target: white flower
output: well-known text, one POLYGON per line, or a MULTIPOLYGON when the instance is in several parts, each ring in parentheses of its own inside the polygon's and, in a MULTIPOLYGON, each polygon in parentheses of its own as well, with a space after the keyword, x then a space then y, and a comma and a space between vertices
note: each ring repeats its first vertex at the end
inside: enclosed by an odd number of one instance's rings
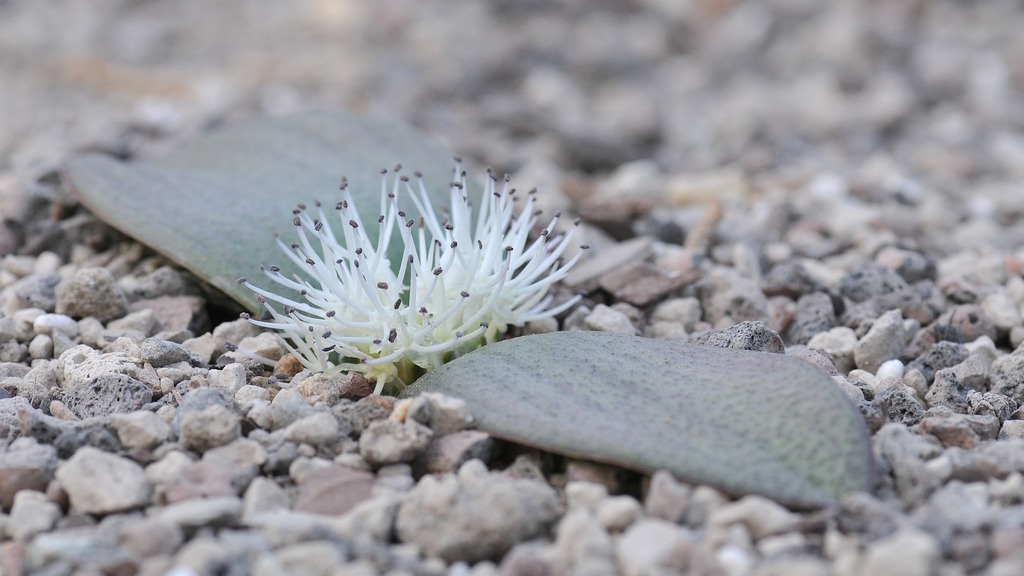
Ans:
POLYGON ((549 290, 582 255, 582 249, 566 262, 562 257, 577 226, 564 235, 550 234, 559 218, 557 212, 538 238, 530 243, 528 236, 538 217, 531 192, 520 212, 513 209, 518 197, 506 177, 498 190, 497 180, 489 170, 479 212, 474 217, 466 191, 466 175, 456 164, 446 219, 440 221, 418 173, 412 183, 406 175, 395 178, 389 190, 387 171, 382 171, 380 214, 376 241, 371 241, 344 181, 342 198, 331 215, 317 202, 312 212, 300 204, 293 220, 299 241, 290 245, 276 239, 285 254, 308 276, 288 279, 277 267, 262 268, 268 279, 302 294, 301 300, 283 296, 240 279, 266 307, 270 317, 249 320, 256 325, 280 331, 287 347, 307 369, 333 374, 354 370, 376 380, 375 394, 387 389, 400 391, 421 373, 481 344, 492 343, 512 326, 561 313, 578 301, 578 296, 553 306, 549 290), (388 250, 395 228, 400 232, 403 259, 395 264, 388 259, 388 250), (416 223, 400 208, 402 202, 411 202, 423 217, 416 223))

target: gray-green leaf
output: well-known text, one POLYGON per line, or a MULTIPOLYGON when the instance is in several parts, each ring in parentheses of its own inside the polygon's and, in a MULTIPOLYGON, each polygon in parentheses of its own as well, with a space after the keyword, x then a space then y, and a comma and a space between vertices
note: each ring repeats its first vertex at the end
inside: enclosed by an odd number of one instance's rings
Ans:
MULTIPOLYGON (((64 170, 71 190, 97 217, 188 269, 255 313, 261 309, 250 291, 234 281, 248 275, 258 285, 259 265, 279 265, 285 273, 295 273, 295 267, 284 257, 270 234, 277 229, 287 244, 293 240, 291 211, 299 202, 310 204, 318 197, 332 212, 341 176, 346 176, 357 207, 368 221, 380 211, 380 169, 403 163, 405 172, 422 171, 434 206, 446 206, 453 162, 451 153, 403 124, 372 120, 339 112, 317 112, 281 118, 265 118, 234 125, 204 135, 155 160, 125 164, 108 156, 93 154, 71 159, 64 170)), ((412 218, 419 216, 413 205, 405 208, 412 218)), ((393 263, 402 250, 393 243, 393 263)), ((371 225, 368 233, 373 239, 376 232, 371 225)))
POLYGON ((874 468, 867 431, 859 412, 823 372, 804 361, 780 355, 711 347, 604 333, 574 331, 515 338, 478 349, 420 378, 402 396, 431 391, 465 398, 480 428, 497 437, 565 455, 610 463, 646 472, 664 468, 689 481, 710 484, 732 494, 758 493, 795 507, 815 507, 829 504, 847 491, 870 490, 874 468))

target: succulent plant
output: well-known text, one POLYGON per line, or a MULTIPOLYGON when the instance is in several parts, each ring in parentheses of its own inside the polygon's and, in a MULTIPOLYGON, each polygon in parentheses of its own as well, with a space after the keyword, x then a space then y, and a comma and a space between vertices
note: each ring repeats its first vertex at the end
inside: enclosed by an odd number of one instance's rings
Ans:
POLYGON ((506 176, 502 181, 488 170, 479 209, 475 214, 467 190, 466 173, 456 164, 450 189, 450 202, 440 218, 418 173, 411 178, 394 169, 394 178, 382 169, 379 215, 376 219, 377 234, 367 234, 367 224, 357 211, 345 180, 341 185, 342 197, 331 210, 316 201, 311 209, 299 204, 293 218, 298 240, 289 244, 277 236, 279 247, 306 275, 288 278, 277 266, 260 267, 271 282, 301 295, 297 298, 239 280, 255 293, 268 312, 260 319, 242 315, 258 326, 277 330, 290 350, 307 369, 333 374, 355 370, 376 381, 375 393, 401 391, 422 373, 483 344, 494 342, 512 326, 559 314, 573 305, 579 296, 557 301, 551 289, 583 255, 581 249, 567 261, 564 257, 579 221, 566 234, 553 233, 561 214, 557 214, 532 242, 529 235, 538 218, 532 191, 519 211, 515 209, 520 198, 506 176), (389 260, 389 244, 397 237, 402 242, 401 261, 389 260), (421 216, 417 222, 402 211, 403 202, 410 202, 421 216))

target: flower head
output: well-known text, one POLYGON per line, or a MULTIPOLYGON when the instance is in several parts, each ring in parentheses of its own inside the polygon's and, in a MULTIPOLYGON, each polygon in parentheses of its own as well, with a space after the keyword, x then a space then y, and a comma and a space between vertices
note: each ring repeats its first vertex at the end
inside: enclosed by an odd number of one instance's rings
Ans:
POLYGON ((330 211, 317 202, 311 211, 301 204, 293 215, 298 241, 289 245, 276 238, 282 250, 306 275, 288 278, 275 266, 261 269, 272 282, 300 293, 300 299, 283 296, 240 279, 268 309, 263 319, 249 319, 258 326, 278 330, 288 348, 306 368, 331 374, 354 370, 376 380, 376 394, 388 389, 400 391, 421 373, 479 345, 493 342, 512 326, 561 313, 578 301, 578 296, 554 305, 549 290, 583 254, 579 250, 568 262, 562 257, 578 224, 561 236, 552 232, 560 216, 557 212, 546 227, 532 243, 528 236, 539 215, 531 192, 521 210, 514 209, 519 197, 506 176, 502 182, 488 171, 479 211, 475 215, 466 190, 466 174, 456 165, 445 219, 439 219, 419 174, 388 179, 388 171, 382 171, 380 213, 374 224, 379 230, 373 241, 344 181, 341 200, 330 211), (401 260, 393 263, 387 256, 396 229, 402 245, 401 260), (410 202, 422 216, 416 222, 400 206, 410 202))

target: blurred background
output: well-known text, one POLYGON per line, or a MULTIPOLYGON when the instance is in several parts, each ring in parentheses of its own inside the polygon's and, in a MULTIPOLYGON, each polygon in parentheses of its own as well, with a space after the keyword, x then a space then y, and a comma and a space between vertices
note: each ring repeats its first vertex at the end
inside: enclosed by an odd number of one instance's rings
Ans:
POLYGON ((644 186, 669 176, 689 175, 699 197, 707 187, 726 196, 773 187, 797 187, 830 173, 821 190, 913 200, 923 194, 941 194, 951 199, 980 195, 972 209, 1019 217, 1023 160, 1024 12, 1017 1, 901 0, 493 0, 392 0, 370 1, 321 0, 209 2, 202 0, 0 0, 0 195, 10 196, 42 182, 74 150, 105 150, 123 157, 149 156, 211 126, 253 115, 277 115, 313 108, 338 108, 407 121, 459 154, 500 171, 521 173, 534 185, 556 188, 574 197, 604 186, 642 195, 644 186))

